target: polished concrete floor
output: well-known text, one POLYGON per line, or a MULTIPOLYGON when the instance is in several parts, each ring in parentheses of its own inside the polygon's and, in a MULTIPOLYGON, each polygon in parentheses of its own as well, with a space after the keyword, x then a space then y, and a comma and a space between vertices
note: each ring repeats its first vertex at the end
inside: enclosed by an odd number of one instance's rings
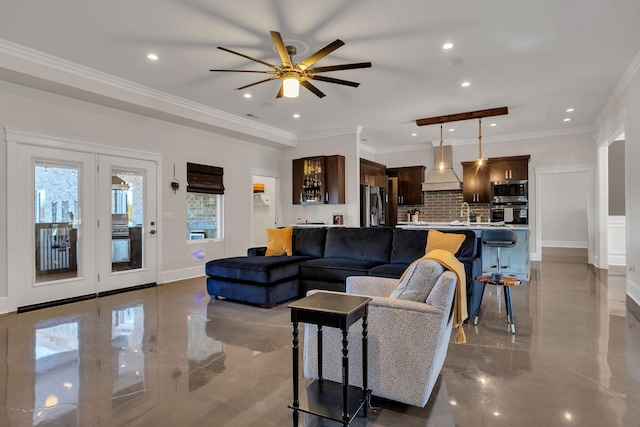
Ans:
MULTIPOLYGON (((269 310, 232 302, 209 300, 202 278, 26 313, 0 316, 0 426, 291 426, 291 333, 288 308, 283 304, 269 310)), ((426 408, 414 408, 388 401, 373 400, 373 405, 382 407, 351 423, 356 426, 640 426, 640 324, 625 309, 625 277, 589 268, 582 253, 544 251, 543 262, 533 264, 531 282, 512 289, 517 335, 508 334, 504 304, 496 288, 488 285, 478 326, 466 326, 467 344, 451 344, 441 376, 426 408)), ((337 425, 306 416, 299 423, 306 426, 337 425)))

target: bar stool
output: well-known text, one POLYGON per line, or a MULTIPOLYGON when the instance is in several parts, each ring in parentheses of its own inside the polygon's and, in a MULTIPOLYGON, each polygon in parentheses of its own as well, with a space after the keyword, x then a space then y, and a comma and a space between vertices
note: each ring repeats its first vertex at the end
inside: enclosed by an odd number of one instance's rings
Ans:
POLYGON ((501 264, 500 254, 502 248, 509 248, 514 247, 517 241, 517 236, 512 230, 505 229, 483 230, 481 234, 481 242, 484 247, 493 247, 497 248, 497 265, 491 267, 496 267, 496 272, 488 276, 480 276, 475 279, 482 283, 482 293, 474 321, 474 325, 477 325, 481 305, 484 292, 484 288, 486 284, 490 284, 499 286, 503 286, 508 319, 509 324, 512 334, 515 334, 515 325, 511 301, 510 286, 517 285, 521 282, 514 278, 504 276, 501 271, 502 267, 508 267, 501 264))

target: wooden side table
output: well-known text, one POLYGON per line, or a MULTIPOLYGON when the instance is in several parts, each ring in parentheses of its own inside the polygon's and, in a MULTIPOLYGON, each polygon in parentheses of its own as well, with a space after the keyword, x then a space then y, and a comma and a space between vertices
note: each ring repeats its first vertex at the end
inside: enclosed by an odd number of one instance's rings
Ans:
POLYGON ((366 404, 370 392, 367 387, 368 342, 367 331, 368 304, 371 298, 357 296, 345 294, 333 294, 320 292, 287 305, 291 310, 292 332, 293 374, 293 403, 287 407, 293 409, 293 427, 298 425, 298 410, 339 422, 344 426, 348 426, 359 411, 363 408, 365 418, 367 414, 366 404), (316 324, 318 328, 317 336, 318 344, 318 380, 314 381, 307 389, 308 407, 301 407, 299 400, 299 351, 298 326, 299 322, 316 324), (340 400, 340 384, 323 379, 322 370, 322 326, 341 328, 343 337, 342 362, 342 391, 340 400), (348 330, 351 325, 362 318, 362 333, 363 385, 362 389, 349 385, 348 330))
POLYGON ((475 280, 483 284, 480 302, 474 319, 474 325, 477 325, 479 317, 479 313, 482 302, 485 287, 487 284, 499 286, 503 286, 508 320, 509 324, 509 328, 512 334, 515 334, 515 324, 511 300, 510 287, 519 285, 521 282, 516 278, 508 276, 503 276, 502 279, 494 279, 494 277, 490 275, 485 275, 481 276, 477 276, 475 280))

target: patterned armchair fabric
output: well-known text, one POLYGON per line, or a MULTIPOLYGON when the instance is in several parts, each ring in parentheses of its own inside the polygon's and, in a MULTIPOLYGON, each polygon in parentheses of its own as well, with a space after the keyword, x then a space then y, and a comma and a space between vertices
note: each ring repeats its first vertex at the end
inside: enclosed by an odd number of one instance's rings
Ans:
MULTIPOLYGON (((352 276, 347 279, 347 293, 372 297, 369 307, 368 327, 369 347, 369 360, 368 383, 373 395, 411 405, 422 407, 426 405, 446 357, 452 326, 451 310, 456 286, 456 275, 449 271, 444 271, 440 276, 428 275, 414 279, 434 282, 425 285, 432 288, 425 302, 407 301, 388 297, 396 287, 399 280, 367 276, 352 276)), ((323 332, 323 377, 328 380, 341 382, 342 335, 339 329, 324 327, 323 332)), ((349 376, 351 385, 362 387, 362 324, 359 320, 349 330, 349 376)), ((305 323, 304 346, 304 377, 311 379, 317 379, 317 326, 305 323)), ((436 263, 424 259, 423 263, 436 263)), ((309 291, 313 293, 325 291, 309 291)))

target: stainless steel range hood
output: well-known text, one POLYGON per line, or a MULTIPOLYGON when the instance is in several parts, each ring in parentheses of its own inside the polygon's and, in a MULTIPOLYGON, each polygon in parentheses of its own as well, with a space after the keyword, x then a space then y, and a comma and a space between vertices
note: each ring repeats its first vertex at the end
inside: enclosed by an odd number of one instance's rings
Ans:
POLYGON ((452 167, 452 146, 442 146, 443 151, 442 155, 440 145, 434 147, 434 168, 422 184, 422 191, 434 191, 457 190, 461 190, 461 182, 452 167), (439 167, 442 156, 444 157, 444 167, 441 171, 439 167))

